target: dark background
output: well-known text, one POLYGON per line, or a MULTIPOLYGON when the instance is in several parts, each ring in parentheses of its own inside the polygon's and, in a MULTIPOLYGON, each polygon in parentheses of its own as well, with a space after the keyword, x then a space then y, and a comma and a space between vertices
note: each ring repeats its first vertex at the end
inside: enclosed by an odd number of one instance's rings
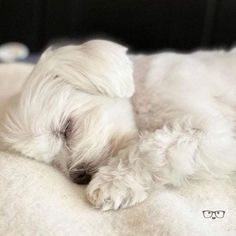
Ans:
POLYGON ((209 48, 232 47, 236 41, 236 0, 0 0, 0 43, 11 41, 18 41, 24 43, 34 52, 40 51, 53 40, 60 38, 69 39, 74 39, 80 41, 95 37, 112 39, 130 47, 131 51, 142 52, 151 52, 161 50, 172 49, 180 51, 189 51, 200 48, 209 48))

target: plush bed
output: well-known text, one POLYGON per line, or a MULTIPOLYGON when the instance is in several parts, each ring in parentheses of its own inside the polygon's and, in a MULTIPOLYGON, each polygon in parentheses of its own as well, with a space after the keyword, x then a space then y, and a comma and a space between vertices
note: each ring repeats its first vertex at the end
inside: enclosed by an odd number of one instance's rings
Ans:
MULTIPOLYGON (((92 207, 86 199, 85 188, 72 183, 57 170, 50 166, 23 157, 19 155, 8 153, 2 149, 0 153, 0 235, 5 236, 38 235, 48 236, 55 235, 107 236, 155 235, 160 236, 199 236, 204 235, 221 236, 236 235, 236 178, 222 181, 218 180, 212 181, 193 181, 180 188, 168 188, 154 189, 150 197, 143 203, 132 208, 116 211, 102 212, 92 207), (225 217, 215 219, 203 217, 202 210, 225 210, 225 217)), ((0 108, 2 114, 9 98, 19 91, 25 79, 32 69, 33 65, 25 64, 0 64, 0 108)))

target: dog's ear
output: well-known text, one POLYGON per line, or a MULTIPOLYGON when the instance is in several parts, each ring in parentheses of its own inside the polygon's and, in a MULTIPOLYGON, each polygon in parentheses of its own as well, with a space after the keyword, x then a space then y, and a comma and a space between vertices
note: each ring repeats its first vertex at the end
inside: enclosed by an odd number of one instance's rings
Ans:
POLYGON ((109 41, 99 40, 92 40, 82 45, 82 50, 87 58, 87 68, 84 72, 89 71, 89 78, 96 88, 97 91, 102 94, 106 94, 111 96, 124 97, 131 97, 134 92, 133 71, 132 64, 126 53, 127 52, 127 48, 115 43, 109 41))
POLYGON ((49 49, 42 55, 40 63, 43 64, 44 72, 47 71, 59 77, 71 85, 75 88, 84 92, 96 95, 105 95, 113 97, 131 97, 134 92, 134 88, 132 64, 127 55, 126 54, 127 48, 112 42, 103 40, 91 40, 79 46, 66 46, 55 50, 49 49))

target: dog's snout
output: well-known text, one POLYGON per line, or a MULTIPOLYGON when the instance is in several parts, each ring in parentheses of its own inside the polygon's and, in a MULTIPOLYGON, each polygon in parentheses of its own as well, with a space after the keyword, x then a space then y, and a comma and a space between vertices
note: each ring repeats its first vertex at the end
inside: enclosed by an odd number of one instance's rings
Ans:
POLYGON ((81 169, 72 169, 70 172, 70 177, 73 182, 79 184, 84 185, 89 183, 91 179, 91 174, 89 174, 87 170, 83 168, 79 168, 81 169))

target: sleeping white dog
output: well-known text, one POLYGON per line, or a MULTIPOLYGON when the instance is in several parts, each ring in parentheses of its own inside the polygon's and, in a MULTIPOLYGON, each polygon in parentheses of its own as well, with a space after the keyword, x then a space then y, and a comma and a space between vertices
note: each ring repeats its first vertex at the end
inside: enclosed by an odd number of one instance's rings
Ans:
POLYGON ((153 186, 173 185, 178 186, 191 179, 216 178, 228 178, 236 169, 236 51, 197 52, 192 54, 163 53, 149 56, 126 56, 126 48, 108 41, 94 40, 78 46, 68 46, 53 50, 49 48, 43 55, 26 82, 21 93, 13 99, 4 118, 1 136, 8 149, 46 163, 53 163, 76 183, 85 184, 90 182, 87 188, 88 199, 98 208, 105 210, 129 207, 146 199, 153 186))

